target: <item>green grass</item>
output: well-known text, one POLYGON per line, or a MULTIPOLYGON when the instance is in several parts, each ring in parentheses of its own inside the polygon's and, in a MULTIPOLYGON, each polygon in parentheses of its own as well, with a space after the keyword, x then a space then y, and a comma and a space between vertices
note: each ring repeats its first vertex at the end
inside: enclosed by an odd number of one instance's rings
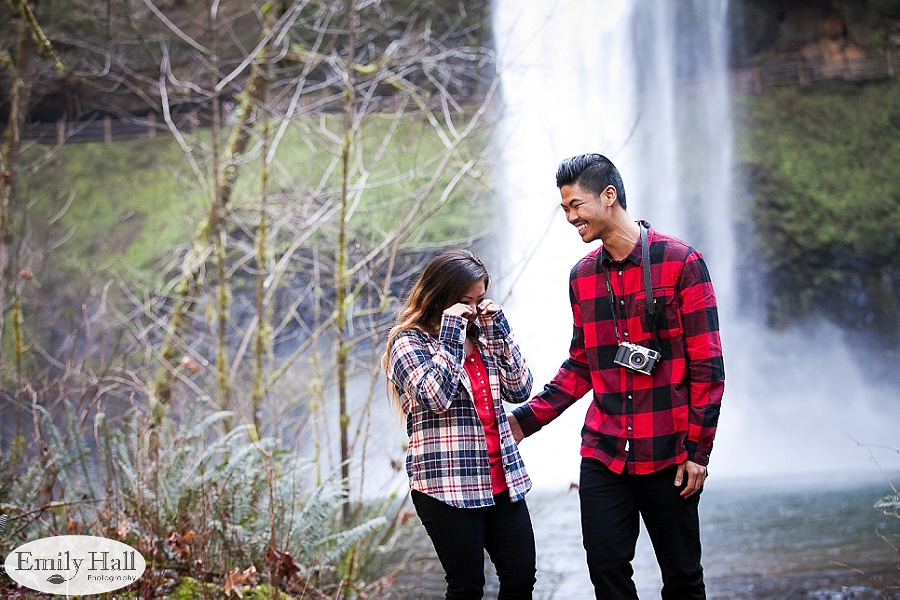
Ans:
MULTIPOLYGON (((24 173, 20 185, 21 199, 30 206, 25 220, 18 211, 17 231, 28 231, 30 245, 36 245, 45 253, 44 274, 57 273, 57 283, 72 282, 113 268, 124 273, 137 272, 152 279, 159 275, 159 267, 172 259, 175 245, 190 243, 208 203, 181 148, 170 135, 113 142, 69 143, 60 148, 49 162, 33 173, 24 173)), ((443 146, 431 127, 408 117, 397 122, 380 161, 368 164, 392 127, 390 118, 372 115, 365 122, 360 139, 363 168, 369 172, 364 192, 350 222, 351 238, 366 244, 376 243, 393 228, 434 172, 434 158, 443 146)), ((340 189, 340 169, 334 169, 323 190, 319 186, 338 149, 336 140, 340 135, 340 117, 294 121, 281 141, 271 173, 269 191, 274 203, 293 204, 298 214, 324 202, 338 200, 340 189)), ((467 237, 485 231, 489 215, 486 188, 478 179, 468 176, 454 192, 449 202, 410 238, 430 242, 467 237)), ((260 192, 261 159, 257 156, 242 166, 232 206, 250 220, 260 192)), ((458 164, 480 150, 484 137, 475 137, 460 147, 458 157, 450 164, 458 164)), ((429 202, 434 203, 453 173, 442 174, 429 202)), ((191 143, 200 150, 209 144, 209 131, 202 131, 191 143)), ((209 171, 207 152, 197 151, 200 168, 209 171)), ((25 162, 48 149, 37 145, 26 153, 25 162)), ((351 186, 359 181, 358 170, 351 179, 351 186)))
MULTIPOLYGON (((70 143, 60 148, 50 163, 23 178, 22 194, 30 206, 27 219, 32 237, 30 241, 49 253, 52 265, 66 273, 92 272, 107 265, 147 266, 164 249, 189 240, 186 234, 191 228, 191 220, 201 213, 201 199, 182 178, 184 174, 181 153, 168 136, 111 143, 70 143)), ((36 152, 46 148, 31 148, 36 152)))

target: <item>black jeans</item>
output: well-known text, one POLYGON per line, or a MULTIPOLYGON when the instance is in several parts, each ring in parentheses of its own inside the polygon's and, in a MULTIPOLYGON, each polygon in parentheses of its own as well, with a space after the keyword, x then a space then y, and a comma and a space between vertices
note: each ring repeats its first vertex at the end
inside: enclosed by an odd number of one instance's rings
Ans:
POLYGON ((657 473, 646 475, 615 474, 599 461, 582 458, 580 481, 580 502, 583 540, 591 579, 598 599, 637 599, 631 563, 639 533, 639 515, 644 521, 661 570, 663 583, 662 598, 682 600, 706 598, 702 568, 698 510, 700 491, 686 499, 679 495, 686 482, 678 489, 674 484, 676 466, 657 473))
POLYGON ((411 496, 417 512, 432 541, 445 573, 447 599, 479 599, 483 597, 484 577, 484 551, 486 550, 496 568, 500 584, 498 600, 531 599, 535 579, 535 546, 532 526, 525 500, 510 503, 508 492, 496 495, 494 506, 471 509, 453 507, 414 490, 411 496))

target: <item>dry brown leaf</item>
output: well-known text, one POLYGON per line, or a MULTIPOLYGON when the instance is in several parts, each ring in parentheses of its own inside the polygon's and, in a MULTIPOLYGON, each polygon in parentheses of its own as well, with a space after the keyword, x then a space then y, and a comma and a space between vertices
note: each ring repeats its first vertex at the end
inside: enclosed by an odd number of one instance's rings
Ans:
POLYGON ((78 535, 82 532, 82 527, 81 523, 73 518, 71 514, 67 514, 67 519, 68 521, 66 531, 67 535, 78 535))
POLYGON ((191 549, 189 544, 193 541, 194 536, 193 531, 189 531, 183 536, 172 530, 167 537, 167 543, 182 560, 187 561, 191 555, 191 549))
POLYGON ((257 585, 255 566, 252 565, 241 572, 236 568, 229 572, 225 579, 224 590, 226 596, 230 597, 232 591, 240 598, 244 598, 241 588, 243 586, 249 586, 251 590, 257 585))
POLYGON ((130 523, 124 519, 120 519, 116 528, 116 533, 120 540, 125 540, 125 539, 130 531, 131 530, 130 523))
POLYGON ((271 547, 266 552, 264 559, 269 569, 275 577, 284 578, 288 579, 302 572, 302 568, 288 552, 280 552, 271 547))
POLYGON ((196 373, 200 371, 202 367, 193 357, 185 355, 181 358, 180 365, 188 370, 192 373, 196 373))

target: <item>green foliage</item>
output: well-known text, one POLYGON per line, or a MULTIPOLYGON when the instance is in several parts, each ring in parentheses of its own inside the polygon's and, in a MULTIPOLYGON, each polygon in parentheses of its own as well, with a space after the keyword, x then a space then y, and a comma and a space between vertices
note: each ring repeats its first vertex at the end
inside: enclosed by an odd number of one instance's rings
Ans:
MULTIPOLYGON (((175 246, 188 240, 193 229, 192 218, 197 218, 202 207, 202 198, 187 181, 194 175, 189 173, 182 153, 171 137, 162 136, 152 139, 135 139, 111 143, 95 142, 66 144, 57 151, 52 160, 35 173, 22 175, 22 195, 30 206, 29 219, 36 244, 46 249, 47 265, 39 265, 34 269, 43 280, 49 279, 69 288, 76 282, 89 282, 92 276, 111 267, 121 270, 150 268, 175 246)), ((42 144, 31 148, 25 155, 26 160, 47 149, 42 144)))
POLYGON ((897 293, 900 289, 900 141, 900 85, 893 81, 869 83, 827 82, 807 87, 795 86, 771 89, 746 99, 741 168, 749 179, 749 204, 772 291, 769 312, 773 324, 785 324, 812 311, 814 306, 842 324, 873 325, 889 336, 897 334, 897 293))
MULTIPOLYGON (((202 583, 191 577, 184 577, 166 597, 170 600, 205 600, 209 598, 226 598, 222 587, 211 583, 202 583)), ((246 588, 242 591, 244 600, 272 600, 273 596, 272 586, 266 584, 262 584, 255 587, 252 592, 248 592, 246 588)), ((278 600, 292 600, 288 594, 278 591, 278 600)), ((230 598, 236 598, 236 594, 232 594, 230 598)))
MULTIPOLYGON (((58 149, 50 161, 33 174, 22 173, 22 195, 29 207, 29 230, 34 243, 45 249, 45 262, 34 269, 43 282, 57 284, 57 294, 67 289, 81 296, 93 289, 71 289, 78 284, 90 286, 96 274, 105 275, 112 269, 125 274, 135 270, 150 279, 167 275, 159 272, 160 263, 169 260, 172 248, 190 240, 206 201, 197 189, 181 149, 171 136, 112 142, 69 143, 58 149)), ((442 144, 430 126, 418 119, 374 115, 366 119, 360 141, 361 163, 384 145, 383 158, 375 164, 366 164, 368 179, 349 224, 361 241, 377 238, 392 230, 410 198, 425 189, 437 170, 436 158, 442 144)), ((324 190, 315 189, 333 158, 324 132, 338 133, 341 118, 330 116, 295 120, 280 145, 271 185, 287 203, 316 205, 324 202, 340 188, 336 171, 324 190)), ((464 179, 451 195, 447 205, 411 236, 423 242, 466 238, 485 232, 491 215, 480 173, 464 179)), ((237 188, 235 210, 252 209, 260 185, 261 159, 251 157, 237 188)), ((486 143, 484 137, 475 137, 463 143, 461 150, 466 156, 478 153, 486 143)), ((35 145, 26 154, 26 160, 48 149, 43 145, 35 145)), ((452 172, 439 175, 437 190, 451 180, 452 172)), ((196 142, 203 145, 208 134, 202 131, 196 142)))
MULTIPOLYGON (((337 513, 344 493, 334 478, 317 485, 312 480, 314 474, 309 463, 278 447, 273 439, 252 440, 249 426, 237 427, 225 434, 216 433, 219 425, 232 413, 190 414, 181 423, 167 417, 156 431, 147 431, 138 412, 129 412, 118 426, 104 414, 98 414, 92 427, 81 427, 70 404, 66 406, 65 430, 59 429, 48 412, 38 408, 43 450, 41 463, 25 470, 11 461, 22 452, 15 450, 1 460, 6 473, 20 473, 4 481, 2 511, 10 515, 9 526, 1 539, 4 553, 27 540, 73 532, 119 539, 142 551, 150 568, 168 567, 199 577, 254 565, 259 573, 268 573, 263 554, 272 544, 288 553, 303 566, 305 576, 327 585, 347 551, 385 526, 384 517, 371 518, 352 528, 342 528, 337 513), (90 450, 89 434, 96 433, 97 451, 90 450)), ((179 587, 186 598, 201 593, 185 580, 179 587)))
POLYGON ((885 515, 892 516, 896 518, 900 518, 900 495, 892 494, 875 503, 874 508, 883 511, 885 515))

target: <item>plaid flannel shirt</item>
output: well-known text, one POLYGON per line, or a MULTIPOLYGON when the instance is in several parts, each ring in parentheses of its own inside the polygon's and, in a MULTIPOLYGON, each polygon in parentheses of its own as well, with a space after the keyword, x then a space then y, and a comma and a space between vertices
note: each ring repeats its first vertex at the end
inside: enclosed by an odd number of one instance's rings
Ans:
MULTIPOLYGON (((493 505, 490 465, 484 430, 472 398, 471 385, 464 367, 464 347, 467 321, 462 317, 444 314, 438 338, 417 330, 405 330, 395 340, 390 350, 388 376, 400 394, 407 421, 408 446, 406 466, 411 488, 455 507, 474 508, 493 505)), ((486 366, 500 435, 502 460, 511 502, 519 501, 532 486, 512 434, 501 402, 522 403, 530 397, 532 378, 501 310, 493 314, 479 316, 477 345, 486 366)))
POLYGON ((592 389, 594 399, 588 408, 582 433, 581 456, 599 460, 616 473, 649 474, 688 460, 707 466, 713 444, 724 387, 724 369, 715 296, 709 273, 700 253, 681 241, 650 229, 648 237, 659 349, 662 355, 651 375, 633 373, 613 363, 618 348, 603 268, 608 270, 615 303, 621 340, 654 348, 646 307, 640 241, 624 261, 614 262, 600 247, 581 259, 571 271, 569 292, 575 322, 569 356, 550 383, 531 402, 513 411, 526 436, 546 425, 592 389))

